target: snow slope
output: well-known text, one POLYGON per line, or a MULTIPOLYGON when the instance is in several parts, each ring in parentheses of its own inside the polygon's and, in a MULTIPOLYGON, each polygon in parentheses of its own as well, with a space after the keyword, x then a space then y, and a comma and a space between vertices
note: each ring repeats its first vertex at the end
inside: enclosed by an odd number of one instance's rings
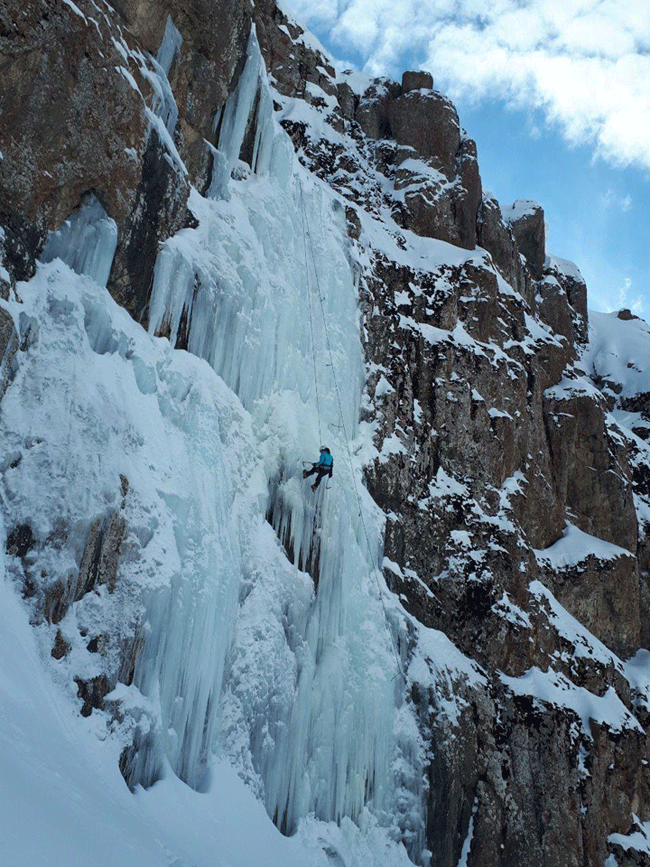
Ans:
POLYGON ((641 393, 650 392, 650 370, 648 366, 648 343, 650 339, 650 326, 642 319, 620 320, 615 312, 607 314, 590 311, 590 340, 583 361, 589 374, 594 374, 601 379, 621 387, 621 391, 611 392, 623 399, 641 393))
POLYGON ((0 633, 0 789, 3 808, 0 823, 0 856, 4 865, 41 867, 56 864, 78 867, 92 863, 93 867, 185 865, 228 865, 246 867, 254 862, 264 865, 326 865, 321 848, 310 842, 309 835, 291 839, 280 836, 259 802, 226 762, 213 765, 208 790, 200 795, 185 785, 168 769, 163 779, 150 789, 130 794, 119 771, 116 752, 95 718, 79 718, 46 671, 24 607, 3 575, 0 584, 0 604, 3 614, 3 627, 0 633))

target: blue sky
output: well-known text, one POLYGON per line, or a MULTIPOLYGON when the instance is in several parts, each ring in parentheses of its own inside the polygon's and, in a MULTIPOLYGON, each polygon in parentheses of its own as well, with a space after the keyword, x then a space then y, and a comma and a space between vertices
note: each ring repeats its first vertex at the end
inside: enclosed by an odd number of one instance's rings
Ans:
POLYGON ((451 96, 458 109, 462 125, 477 142, 482 182, 505 206, 517 198, 535 199, 544 206, 548 228, 547 250, 577 263, 587 282, 590 308, 605 311, 627 306, 646 318, 650 317, 650 0, 511 0, 462 0, 289 0, 297 16, 336 58, 371 75, 388 75, 399 79, 403 70, 425 68, 433 74, 436 87, 451 96))
POLYGON ((548 231, 546 251, 575 262, 581 270, 588 286, 590 308, 603 311, 629 306, 646 318, 650 317, 650 186, 649 171, 639 168, 616 168, 601 158, 594 158, 593 146, 581 145, 569 146, 558 130, 522 110, 508 110, 503 102, 486 100, 476 107, 457 102, 461 122, 477 143, 483 187, 495 193, 501 203, 507 204, 517 198, 532 198, 544 205, 548 231))

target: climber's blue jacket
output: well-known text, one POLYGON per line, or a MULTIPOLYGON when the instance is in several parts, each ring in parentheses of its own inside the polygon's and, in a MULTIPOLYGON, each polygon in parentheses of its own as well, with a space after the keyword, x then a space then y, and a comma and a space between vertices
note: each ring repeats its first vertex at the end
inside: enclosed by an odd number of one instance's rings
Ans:
POLYGON ((322 451, 320 457, 320 458, 316 466, 329 467, 333 465, 333 459, 332 455, 325 451, 322 451))

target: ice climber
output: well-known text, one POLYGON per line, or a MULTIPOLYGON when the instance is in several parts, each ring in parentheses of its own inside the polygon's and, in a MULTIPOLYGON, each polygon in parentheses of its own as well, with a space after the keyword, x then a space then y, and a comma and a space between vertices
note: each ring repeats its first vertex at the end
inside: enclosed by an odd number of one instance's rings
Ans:
POLYGON ((315 482, 311 487, 312 491, 316 491, 323 477, 331 477, 333 474, 333 458, 328 447, 320 446, 320 457, 318 462, 312 464, 311 470, 303 470, 303 479, 315 473, 318 474, 315 482))

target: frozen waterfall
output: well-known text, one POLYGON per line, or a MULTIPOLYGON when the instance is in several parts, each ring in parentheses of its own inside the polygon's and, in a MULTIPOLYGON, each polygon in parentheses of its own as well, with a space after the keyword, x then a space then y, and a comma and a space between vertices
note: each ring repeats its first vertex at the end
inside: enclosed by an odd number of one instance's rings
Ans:
POLYGON ((223 702, 223 743, 251 756, 240 760, 243 769, 257 781, 271 817, 287 833, 307 814, 334 821, 348 815, 359 822, 367 806, 379 817, 391 813, 398 710, 403 689, 380 597, 382 516, 363 487, 361 466, 346 438, 356 436, 364 376, 355 274, 342 206, 332 192, 302 169, 285 134, 274 119, 266 75, 253 32, 240 82, 216 121, 220 135, 209 199, 193 194, 190 204, 200 226, 180 232, 164 244, 157 261, 150 310, 150 333, 164 333, 210 363, 250 413, 268 486, 265 509, 278 537, 255 522, 244 531, 243 596, 223 702), (301 477, 302 460, 316 458, 321 438, 335 454, 335 478, 330 490, 312 493, 301 477), (278 609, 276 627, 268 625, 269 612, 278 609), (241 744, 241 730, 248 731, 248 744, 241 744), (314 583, 299 568, 310 568, 314 583))
MULTIPOLYGON (((417 855, 422 836, 422 757, 393 644, 401 616, 394 605, 387 616, 380 568, 384 517, 363 486, 363 458, 368 448, 358 426, 365 373, 358 306, 359 263, 347 231, 344 206, 331 189, 304 169, 274 115, 272 94, 253 31, 238 85, 215 120, 214 166, 207 196, 192 191, 188 204, 199 226, 181 230, 162 244, 155 266, 147 335, 105 291, 118 233, 93 195, 48 240, 39 270, 11 310, 24 338, 38 327, 38 341, 26 353, 6 400, 15 429, 5 431, 17 460, 7 473, 18 524, 34 498, 29 479, 53 478, 32 529, 44 562, 62 555, 47 548, 65 537, 68 562, 59 621, 45 625, 75 648, 60 664, 83 684, 111 683, 94 707, 105 707, 123 774, 131 786, 149 785, 172 771, 195 790, 208 788, 214 755, 226 756, 259 797, 280 829, 289 835, 310 821, 337 822, 342 827, 381 828, 382 839, 406 840, 417 855), (115 581, 76 592, 91 529, 112 523, 125 529, 115 581), (303 462, 316 460, 322 442, 336 458, 333 482, 314 493, 302 477, 303 462)), ((176 163, 180 158, 172 140, 177 111, 167 75, 182 59, 182 37, 169 18, 160 52, 142 68, 154 87, 148 116, 176 163)))

